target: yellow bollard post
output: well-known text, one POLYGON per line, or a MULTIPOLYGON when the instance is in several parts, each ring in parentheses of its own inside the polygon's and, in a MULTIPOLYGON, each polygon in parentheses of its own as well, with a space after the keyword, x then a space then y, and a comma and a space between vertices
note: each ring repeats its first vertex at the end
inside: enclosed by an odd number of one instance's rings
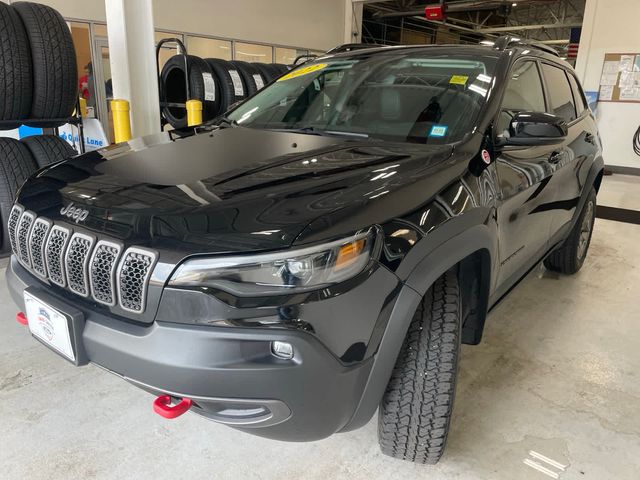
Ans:
POLYGON ((79 100, 80 114, 82 118, 86 118, 88 114, 87 107, 87 102, 85 98, 83 97, 79 97, 79 100))
POLYGON ((203 105, 200 100, 189 100, 186 102, 187 118, 187 122, 188 126, 193 126, 202 124, 202 115, 203 105))
POLYGON ((125 142, 131 139, 131 128, 129 110, 130 112, 129 103, 127 100, 117 99, 111 100, 111 108, 113 116, 113 120, 115 139, 115 143, 125 142))

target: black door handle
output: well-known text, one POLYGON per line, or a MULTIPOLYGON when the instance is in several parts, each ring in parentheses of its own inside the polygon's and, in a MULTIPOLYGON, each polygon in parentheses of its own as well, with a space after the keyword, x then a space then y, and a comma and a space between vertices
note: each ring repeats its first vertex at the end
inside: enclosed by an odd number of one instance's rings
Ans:
POLYGON ((548 163, 556 164, 562 160, 563 156, 562 152, 560 152, 554 151, 550 156, 548 160, 550 162, 548 163))
POLYGON ((595 137, 593 134, 589 133, 588 132, 585 136, 585 141, 593 145, 595 145, 595 137))

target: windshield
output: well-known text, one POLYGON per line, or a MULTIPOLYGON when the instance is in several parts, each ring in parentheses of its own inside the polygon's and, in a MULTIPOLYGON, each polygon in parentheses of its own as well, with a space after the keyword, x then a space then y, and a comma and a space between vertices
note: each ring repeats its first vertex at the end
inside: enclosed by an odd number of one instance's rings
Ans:
POLYGON ((461 140, 472 128, 493 80, 494 57, 451 56, 405 51, 401 53, 362 55, 351 58, 333 58, 321 59, 293 70, 231 112, 228 117, 240 125, 253 128, 300 131, 307 133, 377 138, 385 140, 435 144, 450 143, 461 140))

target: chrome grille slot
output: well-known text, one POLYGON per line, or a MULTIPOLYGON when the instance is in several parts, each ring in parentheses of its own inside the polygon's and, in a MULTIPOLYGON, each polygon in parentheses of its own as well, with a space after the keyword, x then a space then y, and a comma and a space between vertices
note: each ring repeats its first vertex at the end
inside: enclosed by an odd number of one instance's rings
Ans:
POLYGON ((121 307, 125 310, 137 313, 142 313, 145 307, 147 288, 148 283, 151 272, 156 260, 156 253, 133 247, 132 247, 127 249, 119 265, 117 279, 119 301, 121 307))
POLYGON ((45 253, 46 263, 49 279, 53 283, 62 287, 66 285, 65 273, 63 260, 65 251, 72 232, 68 229, 54 224, 45 246, 45 253))
POLYGON ((10 240, 11 247, 14 254, 18 255, 17 245, 16 238, 16 232, 19 220, 23 212, 23 208, 18 205, 14 205, 10 213, 8 223, 8 232, 10 240))
POLYGON ((65 256, 65 265, 68 287, 72 292, 85 297, 89 295, 88 266, 89 258, 94 241, 93 237, 77 232, 72 235, 65 256))
POLYGON ((101 303, 112 306, 116 304, 115 272, 117 265, 117 261, 121 252, 121 246, 115 243, 102 240, 97 243, 89 264, 91 293, 94 300, 101 303))
POLYGON ((28 241, 31 228, 35 219, 35 215, 30 212, 24 212, 22 215, 18 224, 16 237, 18 253, 18 257, 23 264, 28 267, 31 267, 31 259, 29 254, 28 241))
POLYGON ((51 226, 51 221, 41 218, 37 218, 34 222, 29 240, 29 248, 32 264, 33 272, 46 279, 47 275, 44 252, 45 248, 45 242, 51 226))

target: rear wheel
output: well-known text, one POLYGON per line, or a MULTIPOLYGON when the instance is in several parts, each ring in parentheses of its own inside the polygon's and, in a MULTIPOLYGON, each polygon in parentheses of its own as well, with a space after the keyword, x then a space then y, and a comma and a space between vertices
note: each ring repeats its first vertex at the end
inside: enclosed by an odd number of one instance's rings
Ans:
POLYGON ((382 453, 393 457, 418 463, 435 464, 443 454, 449 428, 454 401, 460 344, 461 306, 457 276, 454 271, 449 271, 436 281, 425 295, 413 318, 379 409, 378 436, 382 453))
POLYGON ((596 191, 592 188, 589 194, 577 221, 564 243, 550 254, 544 261, 545 267, 550 270, 565 274, 573 274, 578 272, 584 263, 587 254, 591 239, 595 220, 596 206, 596 191))

